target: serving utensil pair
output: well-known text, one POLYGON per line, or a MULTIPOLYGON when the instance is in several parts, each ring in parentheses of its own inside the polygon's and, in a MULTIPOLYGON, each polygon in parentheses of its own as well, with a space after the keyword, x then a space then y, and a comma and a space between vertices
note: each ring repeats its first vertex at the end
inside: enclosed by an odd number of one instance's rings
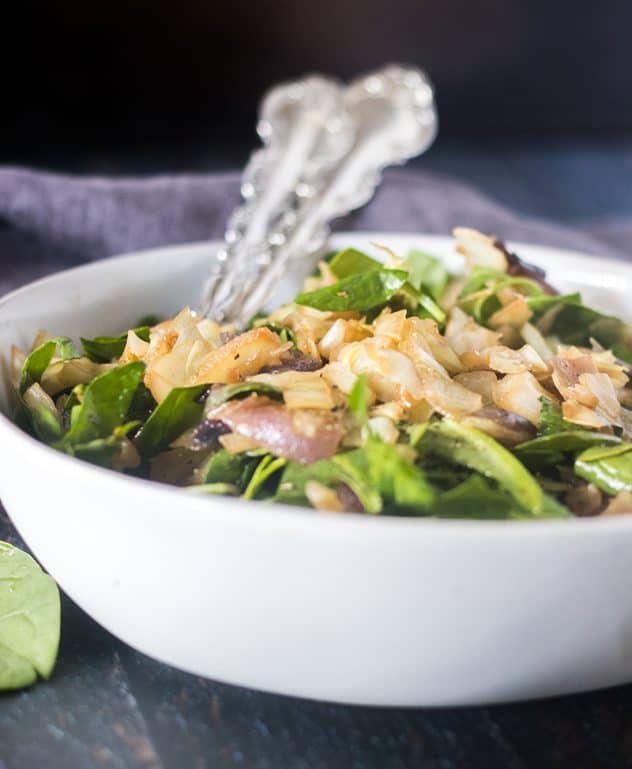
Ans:
POLYGON ((401 164, 428 149, 437 134, 437 116, 432 87, 423 70, 391 65, 353 81, 348 87, 333 79, 315 76, 273 88, 262 100, 257 131, 265 147, 253 153, 242 176, 241 193, 244 200, 228 220, 224 245, 214 263, 202 297, 202 313, 220 322, 243 326, 266 302, 291 260, 311 258, 323 247, 329 233, 329 222, 365 204, 372 197, 386 165, 401 164))

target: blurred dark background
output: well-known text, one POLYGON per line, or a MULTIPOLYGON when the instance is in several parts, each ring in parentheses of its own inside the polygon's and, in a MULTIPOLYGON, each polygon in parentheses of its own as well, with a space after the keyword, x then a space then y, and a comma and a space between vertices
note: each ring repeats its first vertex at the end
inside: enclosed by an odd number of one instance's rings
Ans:
POLYGON ((594 175, 594 159, 617 165, 632 133, 632 2, 628 0, 327 0, 309 3, 302 0, 179 0, 67 0, 62 4, 26 2, 5 9, 0 60, 3 74, 0 131, 0 162, 90 173, 220 169, 241 166, 254 142, 255 108, 262 92, 275 82, 318 70, 347 78, 392 60, 420 64, 427 69, 436 84, 441 120, 441 138, 424 163, 437 170, 462 176, 484 187, 504 174, 499 195, 520 196, 511 186, 511 168, 528 148, 534 159, 536 176, 578 150, 587 175, 594 175))

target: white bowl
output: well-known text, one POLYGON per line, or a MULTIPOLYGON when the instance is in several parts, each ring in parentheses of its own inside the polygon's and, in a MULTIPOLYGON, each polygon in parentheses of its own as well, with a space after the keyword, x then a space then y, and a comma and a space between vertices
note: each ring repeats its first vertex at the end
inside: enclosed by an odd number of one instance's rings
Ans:
MULTIPOLYGON (((0 415, 1 456, 0 495, 14 523, 41 562, 73 600, 116 636, 151 656, 200 675, 264 690, 341 702, 387 705, 454 705, 495 702, 578 691, 632 680, 632 517, 534 522, 453 521, 326 514, 298 508, 215 497, 204 497, 104 470, 62 455, 32 439, 0 415)), ((13 341, 26 346, 39 328, 74 336, 122 331, 148 312, 168 314, 195 300, 216 245, 200 244, 149 251, 92 264, 39 281, 4 298, 0 303, 0 351, 5 359, 13 341)), ((631 266, 527 245, 515 245, 520 255, 547 268, 552 282, 564 289, 578 288, 596 305, 623 316, 629 306, 631 266)), ((332 247, 351 244, 371 250, 370 241, 379 241, 400 250, 415 246, 455 261, 448 238, 357 233, 334 237, 332 247)), ((6 413, 8 384, 5 364, 0 398, 6 413)), ((293 289, 290 279, 279 291, 287 296, 293 289)))

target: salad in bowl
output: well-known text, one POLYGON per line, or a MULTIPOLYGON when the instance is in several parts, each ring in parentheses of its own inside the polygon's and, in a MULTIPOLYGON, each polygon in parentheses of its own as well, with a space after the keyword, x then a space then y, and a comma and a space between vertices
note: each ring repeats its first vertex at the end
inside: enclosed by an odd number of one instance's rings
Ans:
POLYGON ((450 275, 442 261, 424 252, 395 253, 386 247, 381 262, 351 247, 324 258, 293 302, 253 318, 245 329, 219 324, 186 308, 170 319, 146 318, 120 335, 81 339, 81 349, 69 338, 39 333, 30 352, 13 347, 10 367, 15 388, 15 421, 25 430, 57 450, 116 471, 182 487, 192 493, 230 496, 307 506, 323 511, 405 516, 523 519, 605 515, 632 512, 632 327, 583 304, 580 294, 558 294, 541 269, 523 261, 500 241, 465 227, 453 233, 465 269, 450 275))

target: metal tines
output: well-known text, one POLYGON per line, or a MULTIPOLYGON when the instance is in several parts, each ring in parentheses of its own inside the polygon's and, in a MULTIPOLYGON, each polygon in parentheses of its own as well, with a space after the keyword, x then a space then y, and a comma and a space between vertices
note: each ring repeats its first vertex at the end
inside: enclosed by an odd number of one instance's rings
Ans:
POLYGON ((315 76, 273 88, 263 99, 257 131, 265 147, 253 153, 244 173, 241 188, 244 203, 229 217, 224 246, 217 256, 202 298, 203 314, 219 322, 242 326, 263 307, 291 260, 304 258, 308 269, 312 257, 326 242, 331 221, 365 204, 372 197, 386 165, 401 164, 425 151, 435 139, 438 124, 432 87, 424 71, 392 65, 362 77, 345 86, 333 79, 315 76))

